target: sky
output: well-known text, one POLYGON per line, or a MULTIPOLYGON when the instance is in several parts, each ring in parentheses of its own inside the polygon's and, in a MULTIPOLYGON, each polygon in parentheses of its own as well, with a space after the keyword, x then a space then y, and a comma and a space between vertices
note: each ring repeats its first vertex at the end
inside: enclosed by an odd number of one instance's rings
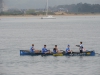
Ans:
MULTIPOLYGON (((46 0, 4 0, 4 5, 3 3, 4 7, 8 8, 12 8, 25 9, 35 9, 39 8, 37 9, 44 8, 45 8, 46 4, 46 0)), ((82 3, 96 4, 100 4, 100 0, 48 0, 49 6, 53 6, 62 5, 68 4, 66 5, 71 4, 75 4, 83 2, 82 3)))

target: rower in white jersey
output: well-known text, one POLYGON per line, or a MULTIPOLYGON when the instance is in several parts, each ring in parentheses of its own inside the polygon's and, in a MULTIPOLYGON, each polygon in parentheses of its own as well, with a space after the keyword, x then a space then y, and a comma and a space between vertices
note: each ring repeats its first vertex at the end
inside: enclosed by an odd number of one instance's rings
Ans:
POLYGON ((79 47, 80 53, 84 52, 83 51, 83 45, 81 41, 80 44, 81 45, 77 45, 75 46, 79 47))

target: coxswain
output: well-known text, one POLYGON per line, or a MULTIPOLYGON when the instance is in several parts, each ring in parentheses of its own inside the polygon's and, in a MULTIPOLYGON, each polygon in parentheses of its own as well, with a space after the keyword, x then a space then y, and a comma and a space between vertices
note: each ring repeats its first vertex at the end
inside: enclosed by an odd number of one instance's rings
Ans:
POLYGON ((83 45, 81 41, 80 44, 81 45, 77 45, 75 46, 79 47, 80 53, 83 53, 83 45))

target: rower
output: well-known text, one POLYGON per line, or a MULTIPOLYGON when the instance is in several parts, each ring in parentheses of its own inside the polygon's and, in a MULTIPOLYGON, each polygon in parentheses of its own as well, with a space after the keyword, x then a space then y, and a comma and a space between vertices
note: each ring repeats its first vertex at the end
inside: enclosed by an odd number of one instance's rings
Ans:
POLYGON ((66 49, 66 53, 68 54, 71 54, 73 52, 70 50, 70 46, 69 43, 66 49))
POLYGON ((30 49, 30 52, 34 53, 35 49, 34 50, 34 45, 33 43, 30 49))
POLYGON ((33 43, 30 49, 30 52, 33 53, 40 53, 42 51, 38 50, 35 50, 34 45, 33 43))
POLYGON ((80 44, 81 45, 77 45, 75 46, 79 47, 80 53, 83 53, 83 46, 81 41, 80 44))
POLYGON ((44 47, 42 49, 42 53, 50 53, 50 50, 47 50, 46 45, 44 45, 44 47))
POLYGON ((53 47, 53 52, 54 54, 58 53, 62 53, 62 52, 58 50, 57 45, 55 45, 54 49, 53 47))

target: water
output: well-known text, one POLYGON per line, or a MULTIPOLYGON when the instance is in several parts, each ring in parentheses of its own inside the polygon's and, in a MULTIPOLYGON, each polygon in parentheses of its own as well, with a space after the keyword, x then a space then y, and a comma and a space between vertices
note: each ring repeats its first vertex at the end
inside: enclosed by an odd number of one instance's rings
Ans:
POLYGON ((21 18, 15 17, 5 18, 1 18, 0 23, 0 75, 100 75, 100 56, 97 55, 93 57, 89 56, 90 57, 84 56, 83 57, 77 56, 69 56, 71 57, 65 56, 57 56, 59 57, 49 56, 44 57, 38 56, 20 56, 19 54, 19 50, 24 49, 29 49, 32 43, 36 44, 35 45, 35 49, 39 49, 39 50, 44 46, 42 45, 46 44, 48 49, 52 50, 53 46, 57 44, 59 49, 64 50, 66 49, 68 43, 69 44, 70 44, 72 50, 74 51, 78 51, 78 49, 75 45, 82 41, 85 48, 86 49, 91 50, 95 50, 96 53, 100 53, 100 29, 100 16, 73 16, 65 17, 61 16, 63 17, 57 17, 57 19, 41 19, 38 17, 19 17, 21 18))

